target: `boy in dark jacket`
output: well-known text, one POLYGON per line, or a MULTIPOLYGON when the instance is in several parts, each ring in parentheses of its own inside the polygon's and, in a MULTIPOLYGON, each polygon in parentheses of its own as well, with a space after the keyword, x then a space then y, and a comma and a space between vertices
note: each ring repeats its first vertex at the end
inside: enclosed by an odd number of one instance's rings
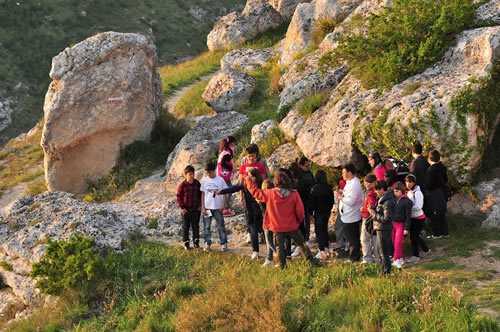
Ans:
POLYGON ((201 199, 200 182, 194 178, 194 169, 190 164, 184 168, 184 175, 185 179, 179 186, 177 194, 177 199, 178 205, 181 209, 181 213, 183 217, 183 242, 186 250, 190 250, 189 233, 189 229, 192 229, 194 248, 199 248, 199 227, 201 199))
POLYGON ((390 258, 392 245, 391 235, 392 229, 392 223, 396 201, 394 194, 392 190, 388 191, 388 186, 385 180, 377 180, 374 187, 375 191, 378 195, 376 208, 368 207, 369 213, 373 216, 374 224, 374 229, 377 235, 377 245, 379 253, 382 259, 382 272, 384 276, 390 274, 391 270, 391 262, 390 258))
POLYGON ((393 220, 392 240, 394 247, 394 264, 397 268, 401 268, 404 264, 403 253, 403 244, 404 236, 407 235, 410 227, 411 219, 411 211, 413 204, 406 194, 406 186, 401 182, 396 182, 394 186, 394 194, 397 199, 397 201, 394 213, 393 220))
POLYGON ((445 193, 445 186, 448 182, 447 169, 440 161, 440 153, 436 150, 429 152, 429 163, 432 165, 428 168, 425 188, 426 194, 425 200, 428 202, 427 206, 428 210, 424 211, 431 221, 432 235, 427 238, 433 238, 448 237, 448 225, 446 217, 447 207, 447 199, 445 193))

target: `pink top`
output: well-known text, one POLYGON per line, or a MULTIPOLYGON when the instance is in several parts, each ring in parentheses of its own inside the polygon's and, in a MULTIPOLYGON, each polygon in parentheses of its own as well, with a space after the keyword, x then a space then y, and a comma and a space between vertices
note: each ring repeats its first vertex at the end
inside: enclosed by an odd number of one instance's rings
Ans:
POLYGON ((379 163, 375 168, 373 171, 374 175, 376 176, 377 180, 382 180, 384 179, 385 171, 386 173, 386 168, 383 164, 379 163))
MULTIPOLYGON (((232 176, 232 170, 227 169, 223 167, 221 163, 224 156, 227 155, 231 155, 231 151, 227 150, 223 150, 219 155, 218 161, 217 164, 217 175, 221 177, 226 181, 230 181, 232 176)), ((232 157, 231 160, 227 163, 232 166, 234 170, 234 163, 232 157)))

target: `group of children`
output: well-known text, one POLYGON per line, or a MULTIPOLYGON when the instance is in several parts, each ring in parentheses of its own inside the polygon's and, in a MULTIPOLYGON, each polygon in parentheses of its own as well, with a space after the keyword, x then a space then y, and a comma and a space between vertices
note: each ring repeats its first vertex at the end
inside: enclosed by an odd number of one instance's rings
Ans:
MULTIPOLYGON (((410 167, 410 173, 401 181, 397 181, 397 172, 385 165, 377 152, 368 157, 373 173, 364 177, 364 187, 368 193, 364 195, 353 164, 342 166, 341 189, 335 191, 327 182, 326 172, 319 170, 314 177, 310 169, 310 163, 304 156, 285 168, 279 168, 271 182, 266 160, 259 154, 258 146, 252 143, 248 146, 239 170, 238 184, 232 185, 231 180, 234 171, 234 147, 237 139, 229 135, 220 142, 218 163, 208 163, 205 167, 206 175, 200 183, 194 177, 194 168, 188 165, 184 171, 185 180, 179 186, 177 198, 183 219, 183 241, 186 249, 190 249, 189 229, 192 228, 194 248, 199 248, 199 225, 200 213, 203 217, 205 250, 209 250, 211 245, 211 224, 213 216, 217 225, 222 250, 227 251, 227 237, 223 218, 235 214, 229 207, 230 195, 239 191, 241 202, 245 209, 247 224, 253 251, 250 258, 257 259, 259 251, 259 234, 263 234, 267 247, 266 258, 263 267, 272 264, 274 254, 278 254, 280 267, 285 268, 288 257, 303 255, 314 264, 319 264, 309 249, 310 221, 314 220, 316 237, 319 249, 316 259, 326 259, 329 255, 328 224, 335 199, 339 202, 336 228, 337 242, 345 242, 349 252, 349 261, 354 262, 362 259, 362 263, 373 263, 381 261, 383 274, 390 274, 392 264, 400 269, 403 265, 403 238, 409 234, 413 256, 408 260, 413 263, 430 252, 421 235, 427 215, 430 219, 434 233, 431 237, 447 236, 446 213, 446 200, 443 209, 441 200, 446 198, 439 196, 437 192, 444 192, 444 186, 447 182, 446 169, 440 162, 439 152, 435 150, 429 153, 429 164, 422 156, 422 146, 417 142, 413 147, 412 152, 414 159, 410 167), (423 188, 426 188, 426 197, 436 201, 424 206, 423 188), (295 244, 295 251, 291 244, 292 240, 295 244)), ((344 250, 344 245, 335 249, 344 250)))

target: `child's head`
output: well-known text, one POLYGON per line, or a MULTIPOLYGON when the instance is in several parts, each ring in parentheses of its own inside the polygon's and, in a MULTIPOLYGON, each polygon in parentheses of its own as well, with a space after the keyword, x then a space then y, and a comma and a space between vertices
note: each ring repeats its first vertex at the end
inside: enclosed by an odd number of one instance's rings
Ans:
POLYGON ((423 150, 423 147, 420 142, 415 142, 412 147, 412 154, 414 157, 422 154, 423 150))
POLYGON ((396 181, 397 179, 397 174, 395 170, 393 169, 389 169, 385 171, 384 179, 387 183, 390 188, 396 181))
POLYGON ((257 145, 255 144, 251 144, 249 145, 248 145, 245 151, 248 162, 252 164, 258 161, 257 160, 259 154, 259 150, 257 145))
POLYGON ((386 181, 384 180, 377 180, 374 185, 374 189, 378 196, 382 195, 387 191, 388 187, 388 185, 386 181))
POLYGON ((440 155, 439 151, 435 150, 433 150, 429 152, 428 158, 431 164, 432 163, 436 163, 440 162, 440 155))
POLYGON ((210 162, 208 163, 207 163, 205 167, 205 171, 208 177, 211 178, 215 178, 216 176, 216 174, 215 169, 216 171, 216 165, 214 163, 210 162))
POLYGON ((310 165, 310 161, 304 156, 303 156, 298 160, 298 164, 301 170, 308 173, 310 165))
POLYGON ((269 179, 267 179, 263 181, 262 185, 262 189, 270 189, 274 188, 274 183, 269 179))
POLYGON ((290 179, 286 174, 286 173, 280 171, 275 175, 274 182, 275 187, 284 188, 290 189, 290 179))
POLYGON ((187 181, 191 183, 194 179, 194 174, 195 170, 193 166, 189 165, 185 167, 184 172, 184 176, 187 181))
POLYGON ((318 170, 316 173, 315 178, 315 182, 318 184, 327 184, 327 177, 325 171, 321 170, 318 170))
POLYGON ((408 174, 405 178, 406 185, 409 190, 413 189, 416 184, 416 179, 414 175, 412 174, 408 174))
POLYGON ((374 186, 376 181, 377 181, 376 177, 374 174, 370 174, 366 176, 365 175, 364 181, 364 185, 367 191, 368 190, 372 190, 374 186))
POLYGON ((262 184, 263 180, 262 176, 258 169, 256 168, 252 168, 248 173, 249 176, 251 176, 253 182, 260 188, 262 184))
POLYGON ((406 194, 406 188, 404 184, 401 182, 399 181, 395 183, 393 188, 394 192, 394 195, 397 197, 401 197, 401 196, 406 194))
POLYGON ((227 137, 221 140, 219 144, 219 153, 220 153, 225 150, 227 150, 231 152, 232 155, 232 151, 233 152, 231 148, 234 148, 234 146, 236 143, 236 138, 232 136, 227 136, 227 137))

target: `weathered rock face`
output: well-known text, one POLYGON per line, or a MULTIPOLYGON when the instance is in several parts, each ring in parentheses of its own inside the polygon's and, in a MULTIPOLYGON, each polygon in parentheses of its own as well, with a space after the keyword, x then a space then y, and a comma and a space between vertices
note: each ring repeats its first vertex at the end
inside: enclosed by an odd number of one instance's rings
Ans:
POLYGON ((286 117, 280 122, 279 127, 284 133, 287 137, 295 140, 298 134, 305 122, 305 117, 297 111, 297 105, 290 110, 286 117))
POLYGON ((278 147, 267 160, 266 160, 271 173, 273 174, 282 167, 288 167, 291 162, 295 161, 296 158, 300 157, 300 154, 293 144, 288 143, 278 147))
POLYGON ((239 49, 228 52, 221 60, 221 70, 223 71, 229 69, 244 72, 256 70, 262 67, 275 53, 275 52, 270 51, 262 49, 250 49, 239 49))
POLYGON ((311 42, 311 33, 315 26, 314 21, 322 19, 334 19, 340 16, 343 11, 342 7, 336 0, 315 0, 312 2, 299 4, 296 9, 286 35, 284 43, 282 47, 282 55, 280 60, 280 64, 287 65, 293 62, 293 56, 300 51, 304 51, 311 42))
POLYGON ((202 95, 202 97, 208 106, 212 107, 217 112, 227 112, 236 110, 240 105, 251 97, 255 89, 256 80, 252 77, 244 73, 231 70, 220 71, 220 72, 210 80, 210 81, 202 95))
POLYGON ((134 141, 147 139, 161 107, 162 92, 160 76, 157 72, 157 60, 155 46, 143 35, 108 32, 96 35, 72 47, 66 49, 53 59, 50 75, 53 81, 50 85, 45 99, 44 110, 45 121, 41 143, 45 153, 45 169, 47 185, 50 190, 61 190, 80 194, 87 188, 86 180, 95 180, 104 175, 114 166, 120 147, 134 141))
POLYGON ((6 98, 8 99, 0 100, 0 131, 4 130, 5 129, 10 125, 12 121, 11 116, 13 112, 12 105, 11 105, 13 102, 12 98, 6 98))
POLYGON ((492 0, 478 8, 476 12, 476 21, 483 21, 494 22, 498 24, 500 23, 500 0, 492 0))
POLYGON ((165 182, 167 193, 172 194, 176 193, 178 185, 182 181, 184 168, 188 165, 192 165, 195 169, 195 178, 200 179, 203 177, 205 164, 217 154, 220 140, 233 133, 238 129, 248 123, 248 117, 242 114, 235 112, 228 112, 219 114, 215 116, 202 119, 185 135, 177 145, 173 152, 169 155, 166 166, 167 177, 165 182))
POLYGON ((251 131, 251 143, 256 143, 264 139, 269 136, 270 132, 276 127, 275 123, 271 120, 267 120, 255 126, 254 126, 251 131))
POLYGON ((207 37, 207 45, 210 50, 229 48, 235 47, 245 42, 254 37, 259 33, 268 29, 277 27, 282 21, 281 15, 268 3, 260 1, 248 1, 242 13, 233 12, 228 15, 221 18, 214 27, 207 37))
POLYGON ((287 18, 292 16, 293 15, 298 4, 303 3, 308 3, 312 0, 269 0, 269 3, 280 13, 282 17, 287 18))

